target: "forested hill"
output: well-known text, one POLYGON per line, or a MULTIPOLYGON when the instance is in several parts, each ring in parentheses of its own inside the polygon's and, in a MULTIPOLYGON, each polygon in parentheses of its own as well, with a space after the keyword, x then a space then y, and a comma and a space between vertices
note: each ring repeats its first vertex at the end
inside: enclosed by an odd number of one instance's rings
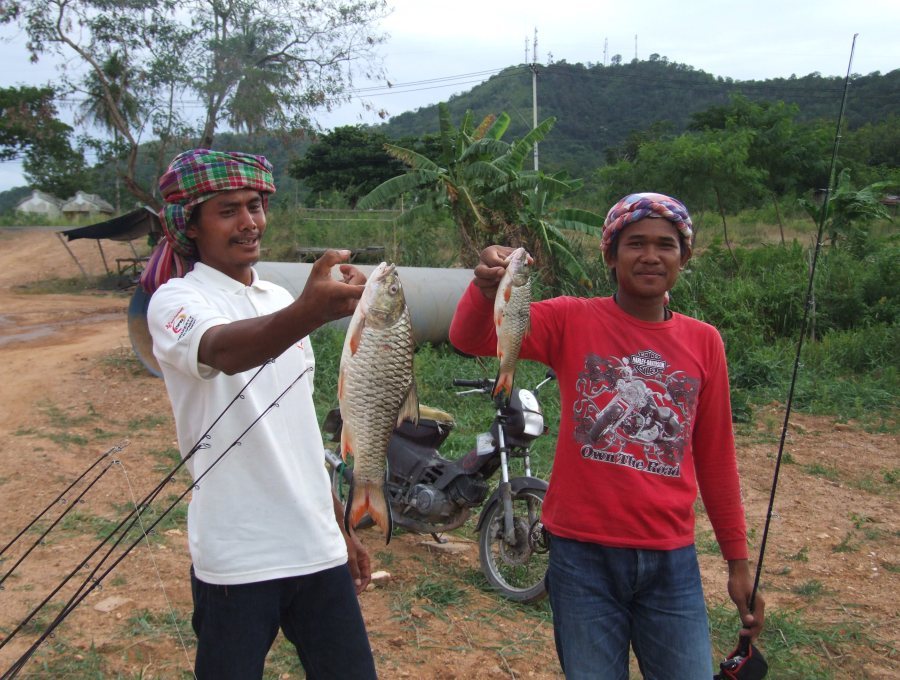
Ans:
MULTIPOLYGON (((650 60, 610 65, 586 65, 561 62, 537 67, 538 121, 554 116, 558 123, 540 148, 541 168, 565 168, 578 177, 603 164, 605 149, 623 144, 630 132, 647 130, 655 124, 659 131, 678 134, 684 131, 692 113, 727 103, 730 95, 738 92, 753 100, 785 101, 799 106, 799 120, 827 119, 836 122, 844 85, 844 77, 824 77, 818 74, 758 81, 739 81, 714 76, 686 65, 673 63, 653 55, 650 60)), ((507 68, 469 91, 452 97, 447 101, 455 125, 467 110, 472 110, 478 122, 486 115, 507 112, 513 120, 506 139, 519 139, 532 125, 532 70, 524 65, 507 68)), ((884 121, 900 108, 900 68, 887 73, 852 77, 845 113, 847 125, 852 129, 870 122, 884 121)), ((397 115, 380 128, 390 139, 438 132, 437 105, 397 115)))

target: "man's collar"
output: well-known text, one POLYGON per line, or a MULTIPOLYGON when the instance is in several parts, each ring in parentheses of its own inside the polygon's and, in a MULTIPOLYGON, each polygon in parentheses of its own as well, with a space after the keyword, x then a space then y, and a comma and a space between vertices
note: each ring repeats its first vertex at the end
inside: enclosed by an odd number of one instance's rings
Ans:
MULTIPOLYGON (((242 283, 218 270, 201 262, 196 262, 191 272, 203 282, 225 291, 235 293, 242 291, 246 286, 242 283)), ((271 290, 272 284, 259 278, 255 268, 251 268, 252 282, 249 287, 256 288, 262 290, 271 290)))

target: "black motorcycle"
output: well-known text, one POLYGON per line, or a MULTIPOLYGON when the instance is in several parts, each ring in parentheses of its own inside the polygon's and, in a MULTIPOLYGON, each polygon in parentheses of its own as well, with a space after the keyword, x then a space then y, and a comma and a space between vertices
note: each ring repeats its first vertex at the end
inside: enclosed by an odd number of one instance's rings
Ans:
MULTIPOLYGON (((405 420, 395 430, 390 440, 387 455, 387 487, 394 524, 416 533, 429 533, 438 541, 443 540, 437 535, 461 527, 469 517, 472 509, 484 504, 476 526, 479 537, 479 556, 482 569, 490 584, 508 598, 521 602, 536 602, 545 596, 544 576, 546 572, 548 547, 541 520, 541 508, 548 483, 530 474, 530 444, 547 431, 537 395, 542 386, 555 378, 554 371, 548 371, 545 378, 532 390, 515 388, 508 404, 494 402, 497 408, 489 430, 477 436, 475 447, 460 459, 450 460, 440 456, 439 449, 455 426, 450 414, 422 407, 418 424, 405 420), (524 476, 510 477, 509 462, 512 457, 523 460, 524 476), (489 498, 490 480, 499 469, 500 481, 489 498)), ((353 468, 342 461, 339 446, 332 449, 326 446, 325 453, 334 488, 339 498, 345 501, 353 468)), ((491 379, 470 380, 453 379, 454 386, 472 388, 456 393, 491 395, 495 381, 491 379)), ((332 442, 339 442, 342 423, 339 409, 334 409, 326 416, 323 429, 332 442)), ((372 525, 367 516, 360 525, 372 525)))

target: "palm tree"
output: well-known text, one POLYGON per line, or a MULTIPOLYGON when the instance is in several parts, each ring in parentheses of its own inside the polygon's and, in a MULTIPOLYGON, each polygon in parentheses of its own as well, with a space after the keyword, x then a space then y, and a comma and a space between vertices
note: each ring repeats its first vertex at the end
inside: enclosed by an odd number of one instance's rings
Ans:
POLYGON ((142 108, 139 100, 132 89, 138 78, 138 73, 128 65, 128 57, 117 52, 111 54, 102 62, 100 72, 93 70, 89 71, 84 80, 86 93, 88 97, 82 105, 78 123, 90 122, 113 134, 113 144, 111 150, 115 165, 116 211, 120 212, 120 175, 119 164, 122 151, 122 138, 116 115, 130 126, 138 121, 142 108))

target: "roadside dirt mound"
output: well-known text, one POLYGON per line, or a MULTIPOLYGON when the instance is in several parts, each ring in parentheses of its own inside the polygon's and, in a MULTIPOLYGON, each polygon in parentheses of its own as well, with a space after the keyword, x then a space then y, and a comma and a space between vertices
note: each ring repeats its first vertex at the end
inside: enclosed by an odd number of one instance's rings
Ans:
MULTIPOLYGON (((82 275, 51 230, 0 230, 0 404, 0 546, 4 545, 94 461, 101 462, 65 500, 74 508, 4 583, 0 596, 0 634, 5 638, 92 549, 136 501, 148 493, 177 462, 173 422, 162 381, 147 374, 131 352, 126 323, 130 291, 77 295, 24 293, 17 285, 82 275), (109 465, 80 502, 76 493, 109 465), (101 456, 118 444, 123 450, 101 456)), ((900 591, 900 533, 897 522, 900 449, 896 436, 872 433, 799 414, 793 421, 774 514, 764 577, 764 593, 774 622, 796 614, 809 626, 847 628, 846 638, 814 650, 832 678, 897 678, 898 614, 894 595, 900 591)), ((463 534, 450 536, 450 546, 438 547, 427 537, 401 533, 385 548, 373 531, 363 535, 378 569, 391 577, 362 595, 361 601, 382 678, 559 678, 548 606, 518 606, 499 599, 487 589, 478 568, 477 546, 463 534)), ((175 503, 176 511, 109 574, 39 649, 20 677, 80 677, 189 678, 192 655, 191 606, 183 504, 176 501, 189 485, 185 474, 178 474, 158 497, 159 508, 175 503)), ((745 501, 755 542, 762 536, 780 422, 779 407, 757 415, 757 426, 739 437, 745 501)), ((713 550, 710 527, 702 517, 697 533, 707 594, 711 604, 725 603, 725 566, 713 550)), ((6 670, 61 608, 51 604, 0 649, 0 673, 6 670)), ((302 677, 289 648, 279 642, 273 650, 266 675, 272 678, 302 677)), ((95 242, 84 240, 69 245, 91 275, 104 272, 95 242)), ((0 560, 0 580, 38 535, 34 529, 0 560)), ((787 631, 769 628, 760 646, 796 642, 787 631)), ((103 242, 108 261, 132 255, 126 245, 103 242)), ((97 553, 78 572, 80 582, 101 559, 97 553)))

